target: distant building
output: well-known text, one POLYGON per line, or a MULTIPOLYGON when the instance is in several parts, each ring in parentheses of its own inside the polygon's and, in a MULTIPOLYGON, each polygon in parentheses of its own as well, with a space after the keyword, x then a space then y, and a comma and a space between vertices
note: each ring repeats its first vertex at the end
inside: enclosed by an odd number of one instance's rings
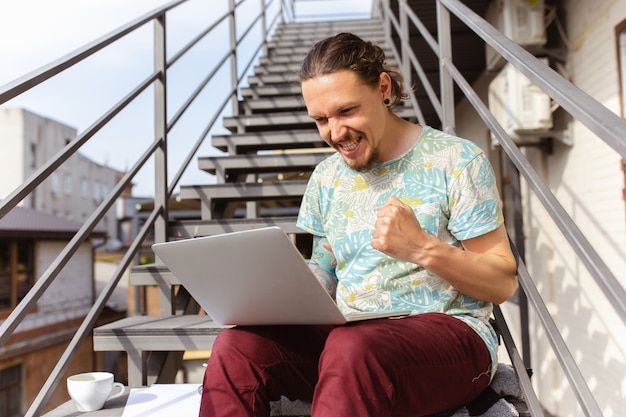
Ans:
MULTIPOLYGON (((79 246, 75 254, 62 269, 7 342, 0 349, 0 397, 5 405, 15 412, 9 415, 19 415, 34 399, 94 303, 96 295, 94 277, 94 246, 91 239, 102 239, 104 232, 96 232, 79 246)), ((41 280, 82 224, 28 208, 16 207, 0 220, 0 320, 6 319, 35 283, 41 280)), ((97 369, 107 369, 119 373, 117 359, 93 352, 92 340, 88 338, 83 344, 67 372, 69 374, 97 369)), ((100 324, 124 317, 126 311, 114 311, 107 308, 98 320, 100 324)), ((49 402, 50 408, 66 400, 65 386, 59 386, 49 402)))
MULTIPOLYGON (((1 108, 0 113, 0 137, 2 149, 0 153, 0 199, 6 198, 30 176, 78 136, 76 129, 20 108, 1 108)), ((113 188, 123 173, 92 161, 80 153, 75 153, 21 202, 21 206, 30 208, 69 220, 83 223, 95 210, 113 188)), ((116 209, 112 208, 98 224, 97 229, 106 233, 101 244, 106 250, 118 247, 116 209)))

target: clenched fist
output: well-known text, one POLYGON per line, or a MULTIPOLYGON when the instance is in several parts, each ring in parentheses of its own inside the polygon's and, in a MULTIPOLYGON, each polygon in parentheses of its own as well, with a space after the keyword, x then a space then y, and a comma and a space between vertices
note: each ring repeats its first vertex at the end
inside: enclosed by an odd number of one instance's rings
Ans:
POLYGON ((411 262, 418 263, 420 252, 424 250, 435 238, 423 230, 411 207, 403 203, 392 195, 385 204, 378 208, 377 213, 377 217, 372 235, 372 247, 394 258, 411 262))

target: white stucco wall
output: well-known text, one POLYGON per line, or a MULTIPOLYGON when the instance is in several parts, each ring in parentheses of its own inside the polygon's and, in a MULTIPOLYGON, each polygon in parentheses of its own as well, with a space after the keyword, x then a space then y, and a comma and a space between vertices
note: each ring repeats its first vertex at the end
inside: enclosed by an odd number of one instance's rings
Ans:
MULTIPOLYGON (((0 137, 2 149, 0 153, 0 199, 10 194, 27 178, 59 152, 69 142, 77 137, 76 129, 61 122, 44 117, 23 109, 11 108, 2 108, 0 112, 0 137)), ((83 222, 91 215, 117 182, 116 171, 108 167, 95 163, 82 155, 76 154, 72 156, 28 196, 22 201, 22 205, 74 221, 83 222), (66 182, 70 183, 70 189, 66 188, 66 182), (56 187, 52 185, 56 179, 56 187)), ((98 226, 98 230, 106 231, 109 237, 117 238, 117 212, 114 206, 101 221, 98 226)))
POLYGON ((0 160, 0 167, 3 167, 3 178, 0 182, 0 198, 7 196, 18 186, 24 181, 24 162, 22 156, 24 153, 22 138, 24 134, 24 128, 23 113, 18 109, 0 109, 0 141, 1 145, 0 160))
MULTIPOLYGON (((37 309, 27 317, 17 330, 24 331, 86 316, 93 303, 94 281, 93 274, 93 257, 91 244, 83 243, 42 296, 37 303, 37 309)), ((67 241, 47 241, 43 240, 36 243, 36 276, 41 277, 46 271, 66 245, 67 241)))
MULTIPOLYGON (((626 328, 614 312, 582 263, 573 253, 559 232, 533 198, 526 197, 527 239, 529 265, 540 289, 562 333, 605 416, 621 416, 626 402, 626 328)), ((626 287, 626 203, 621 196, 624 180, 619 155, 578 122, 573 122, 571 128, 573 147, 556 143, 554 155, 546 155, 530 149, 527 153, 534 166, 538 168, 566 210, 622 285, 626 287)), ((565 5, 568 37, 570 44, 569 58, 566 67, 573 83, 619 115, 618 65, 615 26, 626 18, 626 3, 622 1, 606 0, 591 2, 567 0, 565 5)), ((541 334, 537 320, 533 319, 533 353, 537 364, 534 382, 547 409, 561 417, 582 415, 575 398, 555 359, 548 355, 551 349, 541 334)))

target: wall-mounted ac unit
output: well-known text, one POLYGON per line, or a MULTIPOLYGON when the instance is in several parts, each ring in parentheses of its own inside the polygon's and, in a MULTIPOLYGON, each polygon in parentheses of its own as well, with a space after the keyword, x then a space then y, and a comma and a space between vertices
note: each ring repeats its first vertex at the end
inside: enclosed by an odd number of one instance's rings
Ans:
MULTIPOLYGON (((506 64, 492 81, 489 86, 488 97, 489 108, 496 119, 512 139, 520 143, 529 139, 534 134, 544 133, 552 129, 553 123, 551 105, 551 98, 529 79, 510 64, 506 64)), ((542 58, 541 60, 547 65, 549 60, 542 58)))
MULTIPOLYGON (((522 46, 527 47, 537 47, 545 45, 546 41, 546 35, 544 19, 545 9, 544 0, 492 0, 487 10, 485 18, 492 25, 513 41, 522 46)), ((486 66, 489 71, 499 69, 504 65, 505 61, 490 45, 486 45, 486 66)))

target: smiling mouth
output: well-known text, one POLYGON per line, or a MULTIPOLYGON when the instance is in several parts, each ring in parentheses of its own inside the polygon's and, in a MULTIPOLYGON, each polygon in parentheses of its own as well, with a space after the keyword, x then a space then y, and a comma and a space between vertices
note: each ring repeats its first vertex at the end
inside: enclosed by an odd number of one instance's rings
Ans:
POLYGON ((352 139, 337 144, 337 146, 346 151, 351 151, 357 148, 358 145, 361 140, 361 136, 356 136, 356 135, 351 138, 352 139))

